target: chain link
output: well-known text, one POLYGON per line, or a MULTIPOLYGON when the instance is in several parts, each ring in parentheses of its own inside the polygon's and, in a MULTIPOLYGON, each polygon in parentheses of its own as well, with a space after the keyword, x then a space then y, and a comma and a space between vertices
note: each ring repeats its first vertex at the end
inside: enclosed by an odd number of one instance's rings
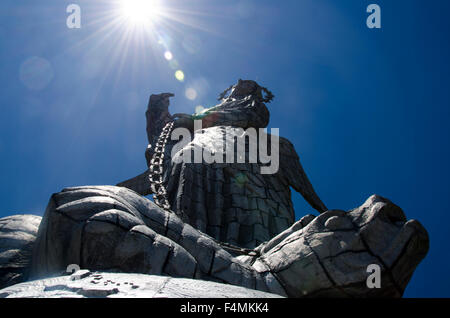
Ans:
POLYGON ((150 161, 149 170, 149 179, 151 191, 153 192, 153 197, 155 204, 166 210, 170 211, 170 205, 167 198, 167 191, 163 183, 163 169, 164 155, 167 142, 173 128, 174 122, 170 120, 164 127, 161 132, 154 149, 154 152, 150 161))

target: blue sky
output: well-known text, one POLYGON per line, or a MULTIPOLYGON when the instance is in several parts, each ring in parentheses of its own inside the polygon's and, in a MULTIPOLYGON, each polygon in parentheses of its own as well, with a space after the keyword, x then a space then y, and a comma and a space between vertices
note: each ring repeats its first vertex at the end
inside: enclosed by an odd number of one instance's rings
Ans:
MULTIPOLYGON (((202 0, 164 1, 166 16, 159 18, 150 31, 130 27, 129 23, 117 21, 114 1, 58 0, 1 0, 0 13, 0 156, 0 217, 18 213, 42 214, 51 194, 67 186, 113 184, 142 172, 146 167, 144 156, 146 141, 144 113, 150 93, 174 92, 171 111, 193 113, 196 106, 213 106, 218 94, 240 78, 256 80, 274 93, 269 127, 280 128, 280 134, 293 142, 305 169, 318 193, 328 207, 347 210, 359 206, 373 193, 387 197, 402 208, 408 217, 417 219, 430 231, 430 253, 419 266, 405 293, 406 297, 450 297, 449 212, 450 201, 449 102, 449 0, 420 1, 408 0, 288 0, 280 1, 258 0, 202 0), (379 4, 382 11, 382 28, 377 30, 366 28, 366 6, 371 3, 379 4), (68 29, 66 7, 73 2, 81 7, 82 29, 68 29), (196 89, 196 99, 188 99, 185 93, 188 88, 196 89), (176 70, 184 71, 184 81, 180 82, 173 76, 176 70), (166 50, 174 55, 171 63, 164 56, 166 50)), ((298 193, 293 198, 298 217, 313 212, 298 193)))

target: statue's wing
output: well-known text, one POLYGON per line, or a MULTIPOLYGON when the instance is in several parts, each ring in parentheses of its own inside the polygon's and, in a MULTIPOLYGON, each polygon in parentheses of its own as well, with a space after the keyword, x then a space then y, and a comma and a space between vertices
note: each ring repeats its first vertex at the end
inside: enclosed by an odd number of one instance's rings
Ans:
POLYGON ((280 158, 280 168, 282 173, 290 185, 305 198, 306 201, 315 209, 320 212, 324 212, 328 209, 316 193, 305 172, 300 162, 299 156, 297 154, 293 145, 286 139, 281 136, 279 140, 280 158))
POLYGON ((149 173, 147 169, 145 172, 135 177, 125 181, 118 183, 117 186, 124 187, 134 191, 141 195, 148 195, 152 193, 150 188, 149 173))

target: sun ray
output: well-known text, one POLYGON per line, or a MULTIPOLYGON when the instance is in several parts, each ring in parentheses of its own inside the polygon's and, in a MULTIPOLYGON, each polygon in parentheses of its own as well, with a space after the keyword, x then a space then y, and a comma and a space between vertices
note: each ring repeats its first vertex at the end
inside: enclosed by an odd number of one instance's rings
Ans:
MULTIPOLYGON (((199 54, 202 49, 198 31, 207 33, 223 38, 225 34, 208 22, 211 19, 220 19, 220 9, 214 10, 209 13, 202 9, 198 12, 190 8, 176 7, 172 2, 152 0, 115 0, 103 2, 103 6, 94 11, 91 7, 85 10, 90 13, 90 19, 86 19, 84 26, 92 30, 78 41, 72 43, 70 50, 75 49, 82 54, 98 54, 104 52, 104 59, 99 61, 105 70, 104 75, 112 79, 112 89, 116 88, 124 78, 134 79, 143 76, 149 77, 170 76, 182 85, 185 97, 191 101, 197 98, 198 92, 193 91, 192 81, 200 75, 186 63, 186 53, 199 54)), ((102 85, 103 79, 98 84, 102 85)))

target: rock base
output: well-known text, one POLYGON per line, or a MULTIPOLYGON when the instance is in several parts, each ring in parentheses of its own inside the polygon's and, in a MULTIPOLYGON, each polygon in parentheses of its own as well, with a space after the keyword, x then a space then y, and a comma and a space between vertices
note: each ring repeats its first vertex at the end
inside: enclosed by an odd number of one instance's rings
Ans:
POLYGON ((236 286, 200 280, 181 278, 176 278, 154 275, 101 272, 90 272, 82 270, 70 275, 39 280, 22 283, 0 290, 0 298, 101 298, 105 297, 112 298, 279 298, 282 296, 236 286))

